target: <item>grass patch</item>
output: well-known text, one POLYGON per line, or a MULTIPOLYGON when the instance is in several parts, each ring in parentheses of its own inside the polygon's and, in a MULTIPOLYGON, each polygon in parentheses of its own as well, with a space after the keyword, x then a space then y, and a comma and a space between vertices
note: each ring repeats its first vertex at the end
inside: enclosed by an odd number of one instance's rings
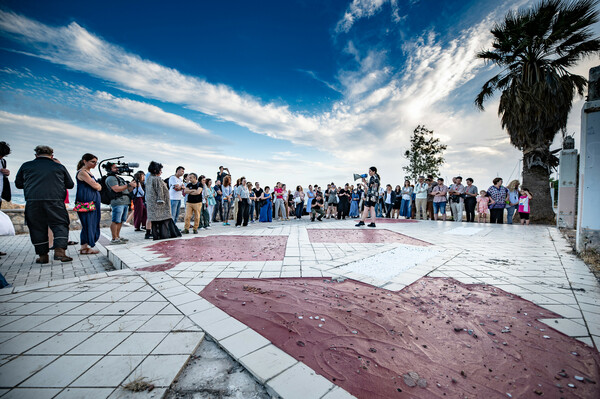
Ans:
POLYGON ((139 377, 134 380, 128 383, 123 386, 124 389, 127 390, 134 392, 151 391, 155 388, 154 384, 153 384, 145 379, 147 377, 139 377))

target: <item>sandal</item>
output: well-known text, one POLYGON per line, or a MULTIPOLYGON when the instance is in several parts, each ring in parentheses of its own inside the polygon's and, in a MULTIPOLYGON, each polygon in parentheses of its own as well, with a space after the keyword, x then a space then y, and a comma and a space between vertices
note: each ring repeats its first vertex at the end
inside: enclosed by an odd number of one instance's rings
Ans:
POLYGON ((97 254, 101 251, 91 248, 88 247, 80 250, 80 254, 84 255, 88 255, 97 254))

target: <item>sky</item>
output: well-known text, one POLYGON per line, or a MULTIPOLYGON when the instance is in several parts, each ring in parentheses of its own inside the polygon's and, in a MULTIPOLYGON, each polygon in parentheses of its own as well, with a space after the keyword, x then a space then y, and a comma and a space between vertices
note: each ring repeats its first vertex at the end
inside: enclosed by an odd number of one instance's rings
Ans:
MULTIPOLYGON (((33 148, 39 144, 52 146, 58 159, 74 174, 76 162, 88 151, 103 159, 119 156, 146 169, 151 159, 162 163, 167 177, 181 164, 187 171, 214 177, 219 165, 228 166, 234 178, 242 176, 269 186, 280 180, 289 186, 352 182, 352 173, 365 173, 370 166, 377 166, 384 183, 402 184, 411 134, 418 125, 424 125, 447 146, 441 177, 474 177, 476 185, 488 186, 494 177, 517 178, 521 153, 511 146, 497 115, 498 96, 489 100, 483 113, 472 104, 483 83, 499 71, 475 58, 475 53, 492 45, 490 30, 509 10, 532 5, 534 1, 340 0, 235 1, 199 2, 60 0, 55 1, 3 0, 0 4, 0 139, 12 145, 7 166, 15 175, 21 163, 33 158, 33 148)), ((582 99, 575 99, 567 129, 578 141, 582 99)), ((587 77, 589 68, 599 64, 597 59, 586 59, 571 71, 587 77)))

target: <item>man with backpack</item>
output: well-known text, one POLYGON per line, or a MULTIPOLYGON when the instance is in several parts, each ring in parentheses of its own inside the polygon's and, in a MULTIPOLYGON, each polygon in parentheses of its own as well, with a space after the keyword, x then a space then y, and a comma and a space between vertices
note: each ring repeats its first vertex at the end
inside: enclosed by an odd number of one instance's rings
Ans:
POLYGON ((134 181, 128 183, 121 177, 117 174, 118 170, 117 164, 111 163, 107 163, 105 167, 108 173, 105 181, 108 188, 107 191, 111 198, 110 204, 112 212, 112 222, 110 228, 112 237, 111 244, 122 244, 127 243, 128 239, 120 237, 120 232, 123 224, 127 218, 128 210, 131 200, 130 194, 137 185, 134 181))

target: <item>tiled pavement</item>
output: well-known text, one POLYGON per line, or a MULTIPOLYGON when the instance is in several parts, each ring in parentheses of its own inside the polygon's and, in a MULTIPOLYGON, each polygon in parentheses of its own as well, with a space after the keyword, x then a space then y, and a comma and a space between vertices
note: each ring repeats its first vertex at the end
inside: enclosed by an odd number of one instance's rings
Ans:
POLYGON ((164 254, 152 252, 153 242, 143 241, 143 235, 127 228, 122 234, 131 240, 128 245, 108 246, 108 257, 119 271, 105 272, 106 257, 77 260, 65 271, 65 265, 32 266, 33 256, 27 237, 0 238, 0 245, 9 255, 0 261, 0 271, 12 277, 15 287, 0 296, 0 388, 6 397, 58 397, 115 398, 132 396, 121 385, 137 377, 147 377, 157 388, 133 397, 161 397, 206 333, 253 374, 273 395, 288 398, 343 398, 352 396, 280 350, 259 334, 197 295, 215 277, 316 277, 325 276, 351 278, 391 290, 399 290, 423 276, 452 277, 462 282, 492 284, 562 315, 565 319, 543 320, 551 327, 591 345, 600 345, 600 286, 583 262, 573 255, 566 241, 554 227, 460 224, 450 222, 390 223, 378 224, 378 230, 401 234, 433 244, 429 246, 416 246, 400 243, 377 243, 311 242, 307 229, 333 229, 332 234, 353 228, 354 221, 329 221, 311 223, 305 220, 281 223, 253 224, 246 228, 216 226, 183 239, 212 235, 261 236, 286 236, 285 258, 278 261, 236 261, 194 262, 193 257, 165 271, 154 272, 137 270, 166 263, 164 254))

